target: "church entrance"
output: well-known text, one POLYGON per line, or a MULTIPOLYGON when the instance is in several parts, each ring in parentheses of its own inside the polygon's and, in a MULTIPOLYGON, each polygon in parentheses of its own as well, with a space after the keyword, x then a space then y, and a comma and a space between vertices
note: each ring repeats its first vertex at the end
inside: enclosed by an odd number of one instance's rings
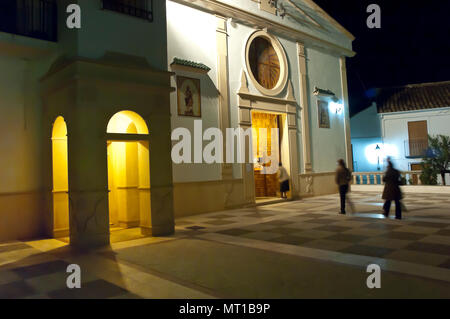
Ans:
POLYGON ((288 146, 285 125, 286 117, 281 114, 261 112, 252 112, 252 126, 255 130, 253 136, 253 156, 255 160, 254 170, 255 188, 255 196, 257 201, 263 199, 275 198, 280 196, 278 179, 276 173, 271 174, 268 170, 272 163, 268 158, 269 157, 277 160, 276 167, 277 169, 280 162, 286 167, 282 160, 289 158, 288 153, 288 146), (277 134, 271 135, 271 129, 277 129, 277 134), (262 128, 266 129, 266 134, 258 129, 262 128))
POLYGON ((129 111, 122 111, 113 116, 110 121, 108 127, 107 155, 108 161, 109 221, 110 226, 111 242, 115 242, 147 235, 141 228, 148 228, 151 224, 150 183, 150 174, 149 151, 148 130, 144 120, 136 113, 129 111))

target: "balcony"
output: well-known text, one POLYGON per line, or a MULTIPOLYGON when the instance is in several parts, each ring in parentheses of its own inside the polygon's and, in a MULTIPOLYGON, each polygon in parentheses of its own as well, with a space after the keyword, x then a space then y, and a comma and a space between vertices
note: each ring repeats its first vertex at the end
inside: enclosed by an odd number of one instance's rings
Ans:
POLYGON ((0 0, 0 31, 48 41, 57 42, 57 7, 55 1, 45 0, 0 0))
POLYGON ((413 139, 405 140, 404 145, 405 143, 405 157, 408 158, 420 158, 425 156, 427 152, 428 146, 428 139, 424 138, 422 139, 413 139))
POLYGON ((113 11, 135 17, 147 20, 151 22, 153 21, 153 0, 102 0, 103 9, 113 11))

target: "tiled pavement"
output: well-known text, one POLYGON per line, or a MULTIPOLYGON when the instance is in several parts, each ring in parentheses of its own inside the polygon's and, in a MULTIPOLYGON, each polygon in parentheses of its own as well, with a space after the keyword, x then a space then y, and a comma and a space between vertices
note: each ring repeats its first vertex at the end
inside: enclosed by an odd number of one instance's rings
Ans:
POLYGON ((257 209, 244 209, 205 216, 192 217, 180 220, 185 228, 193 225, 204 227, 196 233, 210 232, 243 238, 254 239, 271 243, 279 243, 352 254, 404 261, 450 269, 450 196, 435 194, 415 194, 407 197, 404 201, 408 211, 403 213, 403 220, 395 220, 393 215, 395 206, 391 208, 391 218, 385 219, 381 214, 382 201, 378 194, 351 193, 351 198, 355 203, 355 213, 348 209, 348 215, 338 215, 337 196, 324 196, 305 200, 258 207, 257 209))
POLYGON ((223 297, 225 292, 211 284, 201 284, 185 277, 176 269, 171 273, 164 273, 164 267, 155 266, 154 261, 145 261, 147 251, 160 254, 159 248, 174 242, 190 244, 190 239, 200 239, 212 244, 219 243, 254 250, 246 250, 245 254, 262 250, 281 255, 294 255, 300 258, 306 257, 323 262, 337 262, 347 265, 360 266, 373 262, 381 264, 395 273, 435 280, 450 285, 450 196, 434 194, 416 194, 408 196, 404 201, 408 209, 403 215, 403 220, 385 219, 380 213, 382 202, 378 194, 351 193, 351 198, 355 205, 355 212, 344 216, 337 214, 337 196, 333 195, 271 205, 226 211, 189 217, 176 220, 176 235, 168 238, 146 238, 114 244, 109 248, 85 254, 71 251, 63 241, 47 240, 31 242, 0 243, 0 298, 200 298, 223 297), (66 288, 66 266, 71 263, 79 263, 83 270, 83 289, 70 290, 66 288))

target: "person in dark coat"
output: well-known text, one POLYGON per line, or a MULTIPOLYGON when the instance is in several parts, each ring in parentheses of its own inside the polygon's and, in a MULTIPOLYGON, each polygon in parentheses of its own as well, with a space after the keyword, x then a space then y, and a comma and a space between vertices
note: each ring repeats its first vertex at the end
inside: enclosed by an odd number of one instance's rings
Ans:
POLYGON ((287 199, 287 193, 289 190, 289 176, 287 171, 283 166, 281 162, 279 164, 279 168, 277 172, 277 176, 279 180, 281 198, 287 199))
POLYGON ((339 159, 338 162, 338 167, 336 171, 335 180, 339 188, 340 198, 340 208, 341 206, 340 214, 346 214, 346 200, 347 194, 349 190, 349 184, 351 180, 351 176, 352 176, 350 171, 346 166, 345 162, 343 159, 339 159))
POLYGON ((385 174, 383 178, 385 185, 382 198, 386 201, 383 207, 384 211, 384 214, 386 218, 389 216, 390 209, 392 201, 395 201, 396 211, 396 219, 401 219, 401 212, 402 214, 401 205, 402 193, 400 188, 401 182, 401 175, 399 171, 394 168, 392 163, 390 159, 388 159, 388 167, 385 174))

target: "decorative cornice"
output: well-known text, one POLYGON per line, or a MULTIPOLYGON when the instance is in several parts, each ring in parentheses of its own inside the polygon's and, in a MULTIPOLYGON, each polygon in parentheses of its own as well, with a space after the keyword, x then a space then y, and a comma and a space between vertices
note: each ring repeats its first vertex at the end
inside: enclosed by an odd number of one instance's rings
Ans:
POLYGON ((246 100, 255 101, 259 101, 271 103, 281 105, 296 105, 297 101, 294 99, 285 99, 273 97, 268 96, 256 95, 249 93, 242 92, 238 92, 239 97, 246 100))
POLYGON ((215 15, 219 15, 233 19, 244 25, 247 25, 257 29, 262 29, 267 28, 267 31, 273 34, 280 35, 297 42, 305 43, 309 47, 327 50, 339 56, 343 56, 352 57, 356 55, 354 51, 328 41, 274 21, 260 16, 256 14, 216 0, 198 0, 194 2, 183 0, 170 0, 199 10, 201 10, 215 15))
POLYGON ((317 87, 315 87, 313 93, 316 96, 336 97, 335 93, 330 90, 321 89, 317 87))
POLYGON ((335 27, 352 41, 354 41, 356 37, 352 34, 340 24, 326 12, 313 1, 311 0, 302 0, 304 1, 310 6, 314 9, 316 10, 323 15, 323 17, 335 27))

